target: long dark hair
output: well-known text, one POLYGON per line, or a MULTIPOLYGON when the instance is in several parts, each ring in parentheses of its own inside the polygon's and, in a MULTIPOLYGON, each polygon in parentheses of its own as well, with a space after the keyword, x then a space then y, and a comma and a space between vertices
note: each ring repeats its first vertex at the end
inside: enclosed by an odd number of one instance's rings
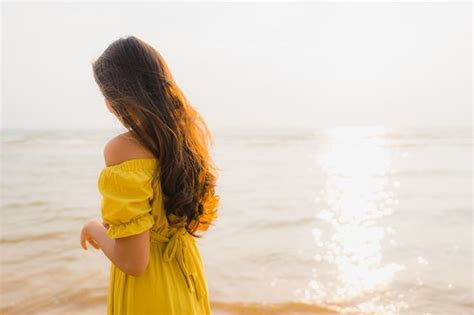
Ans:
POLYGON ((150 45, 134 36, 130 36, 116 40, 110 44, 99 58, 92 63, 94 78, 105 98, 121 122, 139 142, 147 148, 157 159, 159 164, 153 177, 154 185, 161 184, 169 226, 185 226, 189 233, 196 237, 202 237, 193 233, 197 230, 205 231, 218 216, 219 196, 215 194, 215 189, 218 169, 211 158, 209 150, 214 141, 207 125, 203 118, 191 105, 175 82, 162 56, 150 45), (178 219, 170 223, 171 213, 178 219))

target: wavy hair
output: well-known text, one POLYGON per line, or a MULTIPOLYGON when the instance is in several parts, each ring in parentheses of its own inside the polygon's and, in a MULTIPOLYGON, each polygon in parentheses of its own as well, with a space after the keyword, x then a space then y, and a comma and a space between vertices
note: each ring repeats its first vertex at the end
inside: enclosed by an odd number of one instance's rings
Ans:
POLYGON ((94 78, 101 92, 121 122, 139 142, 149 150, 159 161, 159 166, 153 176, 153 183, 156 187, 160 182, 164 200, 166 215, 171 227, 184 226, 193 237, 202 237, 194 233, 197 229, 205 232, 218 216, 219 197, 215 192, 218 167, 213 162, 209 152, 214 140, 204 119, 190 104, 174 80, 162 56, 150 45, 135 36, 129 36, 112 42, 92 65, 94 78), (177 219, 170 223, 171 213, 177 219))

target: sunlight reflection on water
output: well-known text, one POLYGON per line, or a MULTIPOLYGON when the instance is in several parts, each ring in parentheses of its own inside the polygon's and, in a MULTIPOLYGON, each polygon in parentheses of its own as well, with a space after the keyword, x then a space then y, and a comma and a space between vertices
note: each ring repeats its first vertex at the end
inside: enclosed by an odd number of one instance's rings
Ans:
POLYGON ((317 161, 327 177, 324 188, 316 195, 315 202, 317 206, 315 216, 319 221, 317 226, 312 229, 312 233, 316 247, 314 259, 316 263, 313 269, 313 276, 303 294, 305 302, 332 303, 343 305, 350 301, 352 306, 357 305, 356 311, 377 312, 395 312, 403 307, 403 303, 382 303, 378 298, 368 299, 364 295, 377 291, 385 293, 383 288, 388 285, 397 271, 404 269, 404 265, 383 261, 383 249, 388 233, 394 233, 392 229, 380 222, 383 218, 392 214, 398 201, 386 175, 390 170, 390 158, 382 136, 387 132, 384 128, 371 128, 355 127, 328 129, 325 134, 327 138, 325 152, 317 161))

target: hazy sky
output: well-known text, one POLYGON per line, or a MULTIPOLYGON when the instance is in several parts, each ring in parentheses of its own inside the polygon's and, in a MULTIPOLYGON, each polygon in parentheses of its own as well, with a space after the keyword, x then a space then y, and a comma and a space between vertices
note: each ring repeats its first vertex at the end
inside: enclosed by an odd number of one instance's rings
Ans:
POLYGON ((102 97, 93 79, 91 64, 111 42, 123 36, 134 35, 153 45, 165 58, 176 80, 192 104, 203 114, 211 128, 294 127, 316 128, 345 125, 409 126, 470 126, 472 116, 472 12, 470 3, 276 3, 147 3, 138 4, 88 3, 2 3, 2 129, 54 128, 115 129, 118 123, 107 110, 102 97))

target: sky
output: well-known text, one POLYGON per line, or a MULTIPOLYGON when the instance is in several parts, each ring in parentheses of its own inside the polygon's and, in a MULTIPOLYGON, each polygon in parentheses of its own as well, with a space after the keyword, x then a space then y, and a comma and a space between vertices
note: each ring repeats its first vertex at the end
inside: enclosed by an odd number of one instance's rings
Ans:
POLYGON ((211 129, 242 128, 321 128, 341 126, 422 127, 470 127, 472 122, 472 9, 470 3, 407 3, 325 3, 321 2, 233 3, 204 2, 178 3, 45 3, 2 3, 2 129, 115 129, 119 123, 108 110, 93 78, 91 64, 112 41, 133 34, 155 47, 165 59, 176 81, 190 102, 204 117, 211 129))

